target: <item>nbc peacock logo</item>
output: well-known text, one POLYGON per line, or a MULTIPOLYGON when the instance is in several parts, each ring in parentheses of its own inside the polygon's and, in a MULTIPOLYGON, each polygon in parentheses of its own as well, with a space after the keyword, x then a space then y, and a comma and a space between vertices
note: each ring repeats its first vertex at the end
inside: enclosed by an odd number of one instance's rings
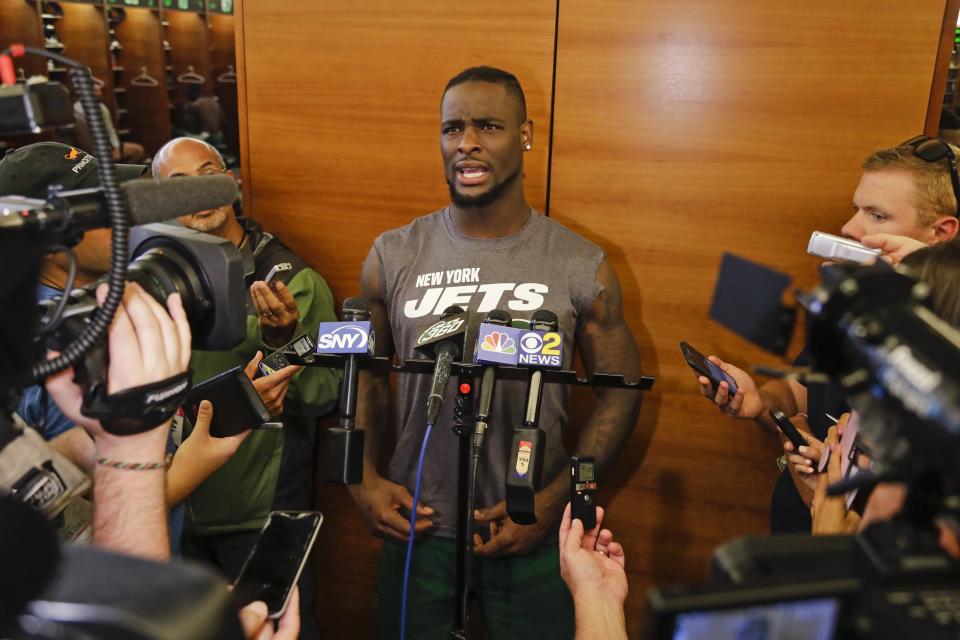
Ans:
POLYGON ((484 337, 481 346, 482 350, 506 354, 516 354, 516 349, 514 340, 504 333, 498 331, 494 331, 484 337))

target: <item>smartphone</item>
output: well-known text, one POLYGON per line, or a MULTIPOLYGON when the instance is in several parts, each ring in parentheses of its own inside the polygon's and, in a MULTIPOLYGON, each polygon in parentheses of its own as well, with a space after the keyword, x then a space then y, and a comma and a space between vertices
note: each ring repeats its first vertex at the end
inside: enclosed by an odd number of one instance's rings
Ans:
POLYGON ((810 237, 807 250, 809 254, 835 261, 857 264, 864 264, 876 260, 882 253, 880 249, 869 248, 856 241, 841 237, 828 234, 815 230, 810 237))
POLYGON ((806 439, 796 427, 792 423, 786 415, 780 409, 770 409, 768 413, 788 440, 796 447, 805 446, 808 444, 806 439))
POLYGON ((711 382, 714 392, 716 392, 721 381, 727 382, 729 389, 728 393, 730 397, 736 394, 738 388, 734 379, 720 368, 684 341, 680 341, 680 348, 689 366, 696 372, 708 378, 711 382))
POLYGON ((286 262, 274 265, 268 273, 264 280, 265 282, 269 283, 272 279, 278 275, 281 275, 287 272, 291 271, 292 267, 291 263, 286 262))
POLYGON ((305 565, 323 520, 322 513, 310 511, 273 511, 269 516, 234 585, 233 591, 237 604, 241 608, 254 601, 266 602, 269 618, 276 619, 284 614, 291 594, 305 565))
POLYGON ((264 376, 269 375, 291 364, 284 353, 293 351, 298 356, 303 356, 308 353, 313 352, 316 348, 316 344, 308 334, 304 333, 297 337, 287 344, 268 355, 258 365, 259 370, 264 376))
POLYGON ((597 488, 595 464, 595 459, 590 456, 572 456, 570 462, 571 475, 570 498, 572 519, 579 519, 583 522, 584 531, 588 531, 596 527, 596 494, 597 488))
POLYGON ((213 405, 213 417, 210 427, 210 434, 214 437, 226 437, 236 435, 248 429, 260 427, 272 417, 262 401, 256 389, 241 367, 237 366, 192 387, 188 394, 183 406, 187 418, 195 425, 201 400, 209 400, 213 405))

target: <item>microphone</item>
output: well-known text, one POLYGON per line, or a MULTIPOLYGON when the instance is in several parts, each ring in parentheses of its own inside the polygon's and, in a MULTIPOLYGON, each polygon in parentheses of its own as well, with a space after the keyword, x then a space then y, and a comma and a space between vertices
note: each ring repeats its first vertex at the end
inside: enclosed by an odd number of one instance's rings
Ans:
MULTIPOLYGON (((216 175, 132 180, 119 185, 127 200, 132 226, 168 220, 202 211, 232 204, 238 198, 238 188, 234 179, 226 175, 216 175)), ((46 201, 15 196, 0 196, 0 229, 21 229, 38 232, 53 231, 70 237, 85 230, 110 226, 110 218, 102 188, 54 192, 46 201)))
POLYGON ((417 339, 415 349, 425 355, 433 355, 436 362, 429 395, 427 401, 427 422, 432 425, 436 423, 439 413, 452 363, 462 352, 462 346, 468 323, 466 311, 458 306, 450 306, 443 313, 440 320, 428 326, 417 339))
MULTIPOLYGON (((478 404, 477 416, 474 433, 474 458, 478 459, 484 442, 485 432, 488 427, 496 379, 496 366, 492 363, 487 365, 483 368, 478 404)), ((505 327, 509 327, 512 321, 510 314, 500 309, 495 309, 488 314, 484 320, 484 324, 505 327)), ((490 342, 485 336, 486 332, 481 329, 478 335, 478 347, 474 353, 479 355, 483 353, 483 342, 490 342)), ((505 343, 500 340, 499 334, 495 340, 497 352, 500 352, 505 343)), ((502 351, 509 351, 508 347, 502 351)), ((496 361, 492 358, 488 362, 496 361)), ((478 359, 483 358, 482 354, 478 359)))
POLYGON ((529 364, 534 367, 530 373, 523 427, 514 431, 506 477, 506 499, 508 516, 515 522, 522 525, 535 524, 537 520, 535 510, 535 494, 541 488, 543 460, 542 453, 546 443, 546 436, 539 423, 543 384, 543 366, 562 366, 561 348, 562 342, 557 331, 559 321, 556 314, 547 310, 536 311, 531 320, 531 331, 520 337, 521 364, 529 364))
POLYGON ((339 426, 329 428, 326 446, 326 478, 329 483, 358 484, 362 482, 363 468, 364 431, 355 429, 355 425, 360 357, 372 355, 374 339, 370 318, 371 310, 369 302, 361 297, 350 297, 343 302, 341 314, 342 322, 321 323, 317 341, 317 353, 341 354, 344 358, 343 377, 341 382, 339 406, 339 426))

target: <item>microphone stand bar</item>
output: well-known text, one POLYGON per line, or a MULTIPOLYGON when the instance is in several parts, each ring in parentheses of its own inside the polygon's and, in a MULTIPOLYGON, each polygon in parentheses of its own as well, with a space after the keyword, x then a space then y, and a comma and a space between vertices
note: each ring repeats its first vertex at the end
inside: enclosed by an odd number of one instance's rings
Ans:
MULTIPOLYGON (((598 373, 588 377, 580 376, 577 371, 567 370, 542 369, 544 383, 566 384, 573 386, 587 386, 645 391, 652 388, 656 378, 650 376, 641 376, 637 381, 628 381, 622 374, 598 373)), ((382 373, 387 372, 433 374, 435 361, 431 359, 410 359, 397 364, 390 358, 381 356, 377 357, 358 359, 359 369, 382 373)), ((345 359, 341 355, 321 354, 308 354, 301 357, 291 350, 283 353, 292 364, 333 368, 343 368, 345 359)), ((530 368, 501 365, 497 365, 497 379, 528 381, 530 373, 530 368)), ((480 377, 484 364, 454 362, 451 367, 451 374, 468 377, 480 377)))

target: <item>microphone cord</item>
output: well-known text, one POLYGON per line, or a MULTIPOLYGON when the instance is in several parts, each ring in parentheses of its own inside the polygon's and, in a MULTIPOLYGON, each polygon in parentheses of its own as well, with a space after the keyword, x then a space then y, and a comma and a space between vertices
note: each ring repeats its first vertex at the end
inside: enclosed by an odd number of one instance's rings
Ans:
MULTIPOLYGON (((91 155, 97 159, 100 181, 110 215, 112 232, 110 269, 108 273, 109 290, 103 304, 91 317, 88 324, 77 338, 63 349, 60 355, 52 360, 41 359, 31 366, 28 382, 38 381, 76 364, 99 341, 106 336, 115 313, 122 301, 126 276, 130 222, 125 196, 120 189, 107 130, 94 92, 91 70, 81 62, 43 49, 15 44, 0 51, 0 82, 6 84, 13 69, 12 59, 27 54, 48 58, 68 67, 70 76, 90 129, 92 148, 91 155)), ((16 383, 27 380, 22 373, 16 383)))
POLYGON ((433 424, 428 421, 422 443, 418 461, 412 509, 410 515, 410 528, 407 545, 402 586, 401 616, 400 639, 404 640, 406 631, 406 617, 409 576, 412 559, 414 536, 414 529, 421 488, 421 483, 423 467, 428 441, 432 430, 433 424))

